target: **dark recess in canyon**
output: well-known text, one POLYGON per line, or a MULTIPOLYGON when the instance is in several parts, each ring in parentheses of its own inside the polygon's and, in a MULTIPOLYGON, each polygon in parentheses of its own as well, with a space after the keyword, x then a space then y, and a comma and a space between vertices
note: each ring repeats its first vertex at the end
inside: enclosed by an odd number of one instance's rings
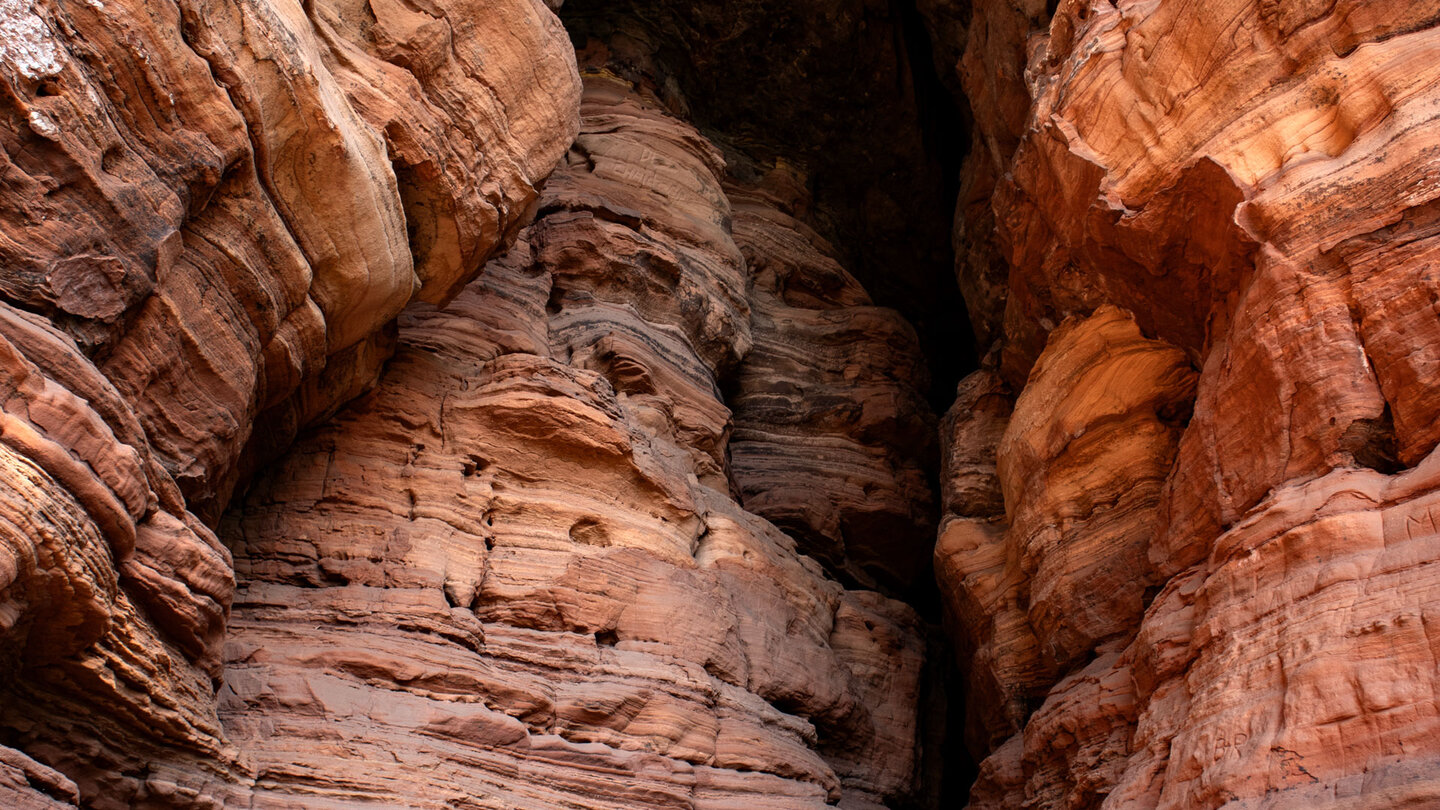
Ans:
MULTIPOLYGON (((935 53, 925 21, 913 0, 807 0, 783 5, 762 1, 699 3, 681 0, 569 0, 557 11, 579 53, 600 43, 608 52, 608 68, 652 89, 674 114, 690 122, 724 151, 730 173, 742 181, 754 181, 779 160, 798 167, 808 182, 814 205, 801 216, 838 250, 841 261, 880 305, 895 308, 917 329, 929 374, 928 402, 938 414, 951 405, 956 382, 978 366, 978 354, 966 307, 954 279, 953 216, 961 166, 970 148, 971 121, 962 94, 935 53)), ((921 754, 925 759, 914 808, 962 806, 976 770, 961 738, 965 702, 954 655, 942 629, 940 596, 928 558, 922 573, 899 589, 881 587, 913 605, 927 622, 928 647, 921 754)), ((932 493, 939 488, 939 459, 923 458, 932 493)), ((896 544, 923 542, 908 535, 895 535, 896 544)))
MULTIPOLYGON (((558 12, 579 51, 592 39, 611 46, 615 63, 624 64, 627 54, 654 54, 649 70, 659 74, 657 92, 680 118, 690 121, 724 150, 731 174, 748 181, 779 159, 797 165, 807 175, 815 202, 805 219, 839 250, 841 261, 881 306, 895 307, 917 328, 931 373, 930 400, 937 413, 951 404, 955 383, 978 364, 974 339, 953 274, 952 223, 959 170, 969 148, 970 126, 967 112, 942 82, 922 16, 910 0, 810 0, 785 5, 751 0, 702 4, 683 0, 567 0, 558 12)), ((632 63, 636 80, 643 69, 632 63)))

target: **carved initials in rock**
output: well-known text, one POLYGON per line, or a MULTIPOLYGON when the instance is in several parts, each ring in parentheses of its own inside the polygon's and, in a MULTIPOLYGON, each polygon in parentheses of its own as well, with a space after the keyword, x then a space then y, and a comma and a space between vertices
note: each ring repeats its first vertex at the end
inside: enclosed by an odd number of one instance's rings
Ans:
POLYGON ((1218 761, 1229 755, 1240 756, 1239 750, 1249 739, 1249 734, 1242 732, 1238 732, 1228 738, 1224 735, 1220 735, 1216 740, 1213 755, 1214 760, 1218 761))
POLYGON ((1413 541, 1417 537, 1416 533, 1417 529, 1421 532, 1420 537, 1427 537, 1436 534, 1434 514, 1432 510, 1428 509, 1418 517, 1411 515, 1406 515, 1406 536, 1413 541))
POLYGON ((1440 509, 1440 498, 1432 496, 1386 510, 1384 514, 1384 538, 1387 543, 1422 540, 1440 535, 1440 524, 1435 516, 1440 509))

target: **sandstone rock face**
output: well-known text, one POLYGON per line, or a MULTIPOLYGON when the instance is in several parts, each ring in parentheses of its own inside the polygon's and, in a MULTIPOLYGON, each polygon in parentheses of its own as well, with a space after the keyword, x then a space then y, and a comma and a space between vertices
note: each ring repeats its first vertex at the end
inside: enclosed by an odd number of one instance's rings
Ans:
POLYGON ((946 503, 992 503, 989 509, 948 510, 937 552, 938 573, 975 689, 969 740, 989 756, 971 800, 974 807, 1422 807, 1439 802, 1435 650, 1426 629, 1439 604, 1431 562, 1438 535, 1426 510, 1435 490, 1433 354, 1440 158, 1434 148, 1440 5, 1267 3, 1237 0, 1218 4, 1064 2, 1028 46, 1029 113, 990 202, 1008 280, 999 362, 968 384, 947 422, 952 439, 978 450, 946 453, 946 503), (1016 390, 1015 411, 997 442, 994 409, 973 409, 978 391, 1016 390), (997 477, 983 482, 993 445, 997 477))
MULTIPOLYGON (((256 768, 256 805, 310 807, 364 801, 420 807, 825 807, 878 807, 911 791, 916 765, 916 707, 923 648, 912 609, 873 592, 845 590, 772 524, 742 508, 730 495, 725 457, 729 418, 719 387, 755 343, 778 340, 771 320, 750 320, 746 255, 777 269, 793 258, 753 232, 743 252, 727 228, 732 214, 717 150, 630 83, 597 71, 586 80, 580 135, 517 244, 446 307, 413 306, 402 320, 397 354, 375 390, 306 439, 257 484, 224 526, 241 579, 230 626, 221 716, 229 738, 256 768)), ((880 322, 850 335, 859 358, 881 358, 890 339, 912 347, 898 323, 872 311, 845 272, 828 264, 829 276, 812 281, 797 269, 796 295, 811 285, 858 322, 880 322)), ((752 194, 746 214, 798 239, 797 225, 752 194)), ((795 357, 795 373, 820 385, 838 372, 824 355, 795 357)), ((848 434, 831 443, 867 459, 871 478, 890 472, 848 434)), ((848 407, 901 394, 860 387, 848 407)), ((764 500, 766 481, 753 474, 741 488, 764 500)), ((837 407, 838 389, 819 389, 817 407, 837 407)))
POLYGON ((40 3, 0 0, 0 60, 7 85, 0 330, 0 636, 0 803, 16 807, 560 807, 882 807, 914 791, 923 646, 919 619, 907 605, 836 581, 911 583, 931 531, 923 458, 934 436, 914 332, 895 312, 876 308, 821 241, 763 188, 729 188, 745 209, 736 228, 720 149, 630 83, 595 70, 582 103, 574 57, 553 15, 531 0, 434 2, 40 3), (786 527, 821 543, 829 571, 763 516, 762 504, 807 517, 786 527), (778 409, 763 400, 772 377, 793 387, 778 409), (747 463, 731 464, 731 430, 748 435, 747 463), (217 522, 237 482, 255 477, 246 497, 217 522), (745 413, 733 419, 722 390, 740 391, 745 413), (797 492, 785 465, 810 483, 797 492))
POLYGON ((730 455, 744 506, 801 540, 801 550, 857 582, 903 588, 918 578, 933 531, 933 500, 922 463, 932 452, 936 424, 922 396, 928 380, 913 329, 893 310, 875 307, 861 286, 836 262, 822 238, 780 208, 804 206, 804 199, 785 193, 797 184, 780 180, 781 170, 760 188, 731 191, 734 239, 746 257, 752 282, 754 347, 737 373, 729 403, 735 410, 730 455))
POLYGON ((235 585, 230 555, 204 521, 216 519, 242 469, 372 382, 394 336, 384 328, 413 297, 439 301, 453 294, 515 228, 573 133, 578 78, 563 30, 538 2, 439 2, 422 12, 400 3, 54 2, 0 1, 0 79, 4 84, 0 199, 0 488, 0 660, 6 666, 0 705, 6 805, 195 806, 221 802, 254 777, 226 741, 214 707, 226 622, 235 585))
POLYGON ((963 681, 964 742, 980 762, 973 808, 1440 807, 1439 391, 1440 1, 1132 0, 812 0, 796 5, 572 0, 570 35, 540 0, 0 0, 0 766, 0 807, 869 808, 924 805, 925 619, 886 594, 915 594, 931 557, 963 681), (924 401, 949 280, 935 273, 938 196, 959 156, 936 151, 937 109, 915 56, 934 57, 974 118, 953 223, 956 275, 984 363, 963 381, 938 433, 924 401))
MULTIPOLYGON (((1027 700, 1042 696, 1060 673, 1071 670, 1102 643, 1129 633, 1140 617, 1148 583, 1142 575, 1155 521, 1155 510, 1179 433, 1175 423, 1193 397, 1195 375, 1181 351, 1141 336, 1132 318, 1109 306, 1088 319, 1068 322, 1051 334, 1051 343, 1009 415, 986 413, 978 398, 999 395, 983 371, 962 386, 968 396, 949 418, 951 446, 991 447, 999 463, 993 474, 1004 501, 1003 513, 985 514, 993 499, 959 501, 973 513, 948 516, 936 552, 939 574, 946 587, 954 620, 966 625, 973 645, 971 705, 993 744, 997 732, 1015 731, 1024 720, 1027 700)), ((953 449, 949 458, 957 478, 969 477, 976 490, 986 469, 960 465, 953 449)))

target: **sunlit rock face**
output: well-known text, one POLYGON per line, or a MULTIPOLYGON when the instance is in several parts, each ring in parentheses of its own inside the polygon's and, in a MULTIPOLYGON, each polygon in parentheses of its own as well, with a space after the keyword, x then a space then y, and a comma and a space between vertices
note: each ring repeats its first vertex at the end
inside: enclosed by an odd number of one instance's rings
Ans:
POLYGON ((0 1, 0 144, 5 156, 0 182, 0 484, 0 659, 3 663, 0 805, 216 806, 243 796, 256 774, 226 739, 214 709, 234 580, 230 554, 210 530, 240 472, 372 382, 394 338, 387 326, 411 299, 446 300, 514 230, 573 135, 579 83, 566 38, 554 17, 537 2, 438 2, 421 11, 399 3, 28 2, 0 1))
MULTIPOLYGON (((1431 569, 1438 534, 1426 510, 1435 490, 1435 311, 1440 155, 1435 150, 1440 4, 1237 3, 1060 3, 1053 16, 1003 3, 977 3, 958 69, 973 94, 972 64, 1003 29, 978 20, 1035 18, 1020 75, 1011 60, 988 75, 1023 76, 1027 109, 1020 129, 972 95, 979 131, 1015 133, 1015 146, 995 149, 995 191, 979 214, 964 215, 957 236, 992 214, 1005 294, 983 300, 996 341, 988 369, 967 380, 945 425, 944 517, 936 568, 971 687, 969 743, 985 760, 972 807, 1421 807, 1440 801, 1432 632, 1440 580, 1431 569)), ((961 265, 973 289, 991 283, 986 263, 961 265)))
MULTIPOLYGON (((740 197, 754 228, 734 230, 718 152, 702 137, 628 82, 597 72, 586 80, 580 136, 539 201, 539 218, 448 307, 413 306, 401 320, 398 351, 377 388, 297 447, 262 479, 224 525, 242 580, 231 621, 220 715, 230 739, 265 776, 256 791, 260 803, 374 801, 420 807, 612 807, 877 807, 912 790, 922 644, 913 610, 874 592, 845 590, 783 533, 732 498, 725 459, 730 417, 717 382, 740 363, 770 362, 750 347, 775 342, 779 324, 752 315, 748 262, 789 267, 788 242, 765 242, 759 230, 793 241, 804 233, 759 192, 740 197)), ((884 357, 887 338, 914 347, 899 318, 875 311, 843 270, 830 263, 823 278, 794 266, 791 289, 851 289, 828 313, 892 325, 851 336, 859 356, 884 357)), ((900 486, 857 439, 816 419, 805 436, 859 456, 886 487, 900 486)), ((819 382, 834 374, 824 353, 793 357, 797 374, 819 382)), ((818 383, 799 400, 820 413, 840 395, 818 383)), ((763 500, 768 480, 746 472, 737 460, 734 478, 763 500)), ((803 450, 780 444, 772 454, 808 470, 803 450)), ((736 417, 736 433, 771 425, 736 417)), ((864 408, 864 388, 847 407, 864 408)))

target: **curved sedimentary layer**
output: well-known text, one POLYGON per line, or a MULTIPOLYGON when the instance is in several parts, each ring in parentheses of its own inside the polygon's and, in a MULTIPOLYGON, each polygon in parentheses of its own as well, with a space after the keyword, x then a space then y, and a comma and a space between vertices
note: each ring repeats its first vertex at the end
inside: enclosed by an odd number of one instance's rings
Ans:
POLYGON ((259 772, 254 801, 263 806, 321 806, 362 801, 421 807, 774 807, 874 806, 909 793, 915 774, 917 697, 923 650, 913 611, 876 593, 844 590, 773 525, 741 508, 729 495, 724 459, 728 411, 719 401, 717 377, 746 353, 752 340, 743 256, 731 237, 719 155, 697 132, 618 79, 599 72, 587 79, 580 137, 540 199, 540 217, 447 308, 412 307, 402 322, 397 353, 376 389, 298 446, 265 476, 225 524, 243 582, 233 613, 221 713, 227 733, 259 772))
POLYGON ((935 421, 922 396, 928 382, 914 330, 896 311, 875 306, 862 287, 838 264, 826 242, 785 210, 804 206, 801 181, 782 168, 776 168, 761 186, 731 189, 733 237, 745 255, 751 279, 754 346, 730 384, 735 431, 729 446, 733 475, 746 509, 770 520, 800 541, 800 549, 856 583, 900 589, 912 586, 922 572, 933 529, 933 500, 925 466, 933 452, 935 421))
POLYGON ((1437 533, 1426 515, 1439 400, 1428 370, 1437 297, 1434 146, 1440 7, 1433 3, 1060 3, 1047 29, 1030 40, 1025 75, 1031 110, 991 202, 1009 287, 997 364, 964 388, 947 424, 955 443, 981 437, 991 453, 949 452, 946 490, 974 494, 995 463, 999 476, 945 522, 936 563, 977 689, 995 697, 969 729, 973 747, 994 752, 982 767, 972 807, 1425 807, 1437 800, 1433 647, 1423 627, 1437 604, 1430 555, 1437 533), (1099 355, 1076 354, 1102 322, 1132 319, 1133 344, 1172 370, 1125 365, 1136 354, 1111 347, 1099 355), (996 408, 972 408, 979 391, 1016 392, 1015 411, 996 441, 996 408), (1094 403, 1080 420, 1066 402, 1094 403))
POLYGON ((941 710, 923 617, 886 593, 921 605, 931 556, 958 664, 964 743, 980 762, 974 808, 1426 807, 1440 803, 1436 622, 1440 262, 1440 2, 1261 0, 814 0, 798 5, 637 1, 569 4, 585 85, 567 31, 538 0, 0 0, 0 805, 7 807, 932 807, 941 710), (938 492, 921 339, 939 378, 948 366, 935 244, 937 197, 965 150, 954 222, 955 269, 983 358, 940 426, 938 492), (931 57, 971 114, 969 147, 937 120, 931 57))
POLYGON ((0 180, 0 435, 6 495, 0 545, 0 657, 6 669, 0 714, 7 772, 1 803, 79 803, 95 807, 218 804, 254 777, 225 740, 214 707, 233 584, 230 554, 210 530, 243 468, 288 443, 300 426, 340 405, 373 381, 394 337, 386 327, 412 298, 445 299, 512 233, 572 134, 579 81, 563 30, 539 3, 440 2, 421 12, 399 4, 148 2, 33 3, 0 2, 0 145, 5 157, 0 180))

